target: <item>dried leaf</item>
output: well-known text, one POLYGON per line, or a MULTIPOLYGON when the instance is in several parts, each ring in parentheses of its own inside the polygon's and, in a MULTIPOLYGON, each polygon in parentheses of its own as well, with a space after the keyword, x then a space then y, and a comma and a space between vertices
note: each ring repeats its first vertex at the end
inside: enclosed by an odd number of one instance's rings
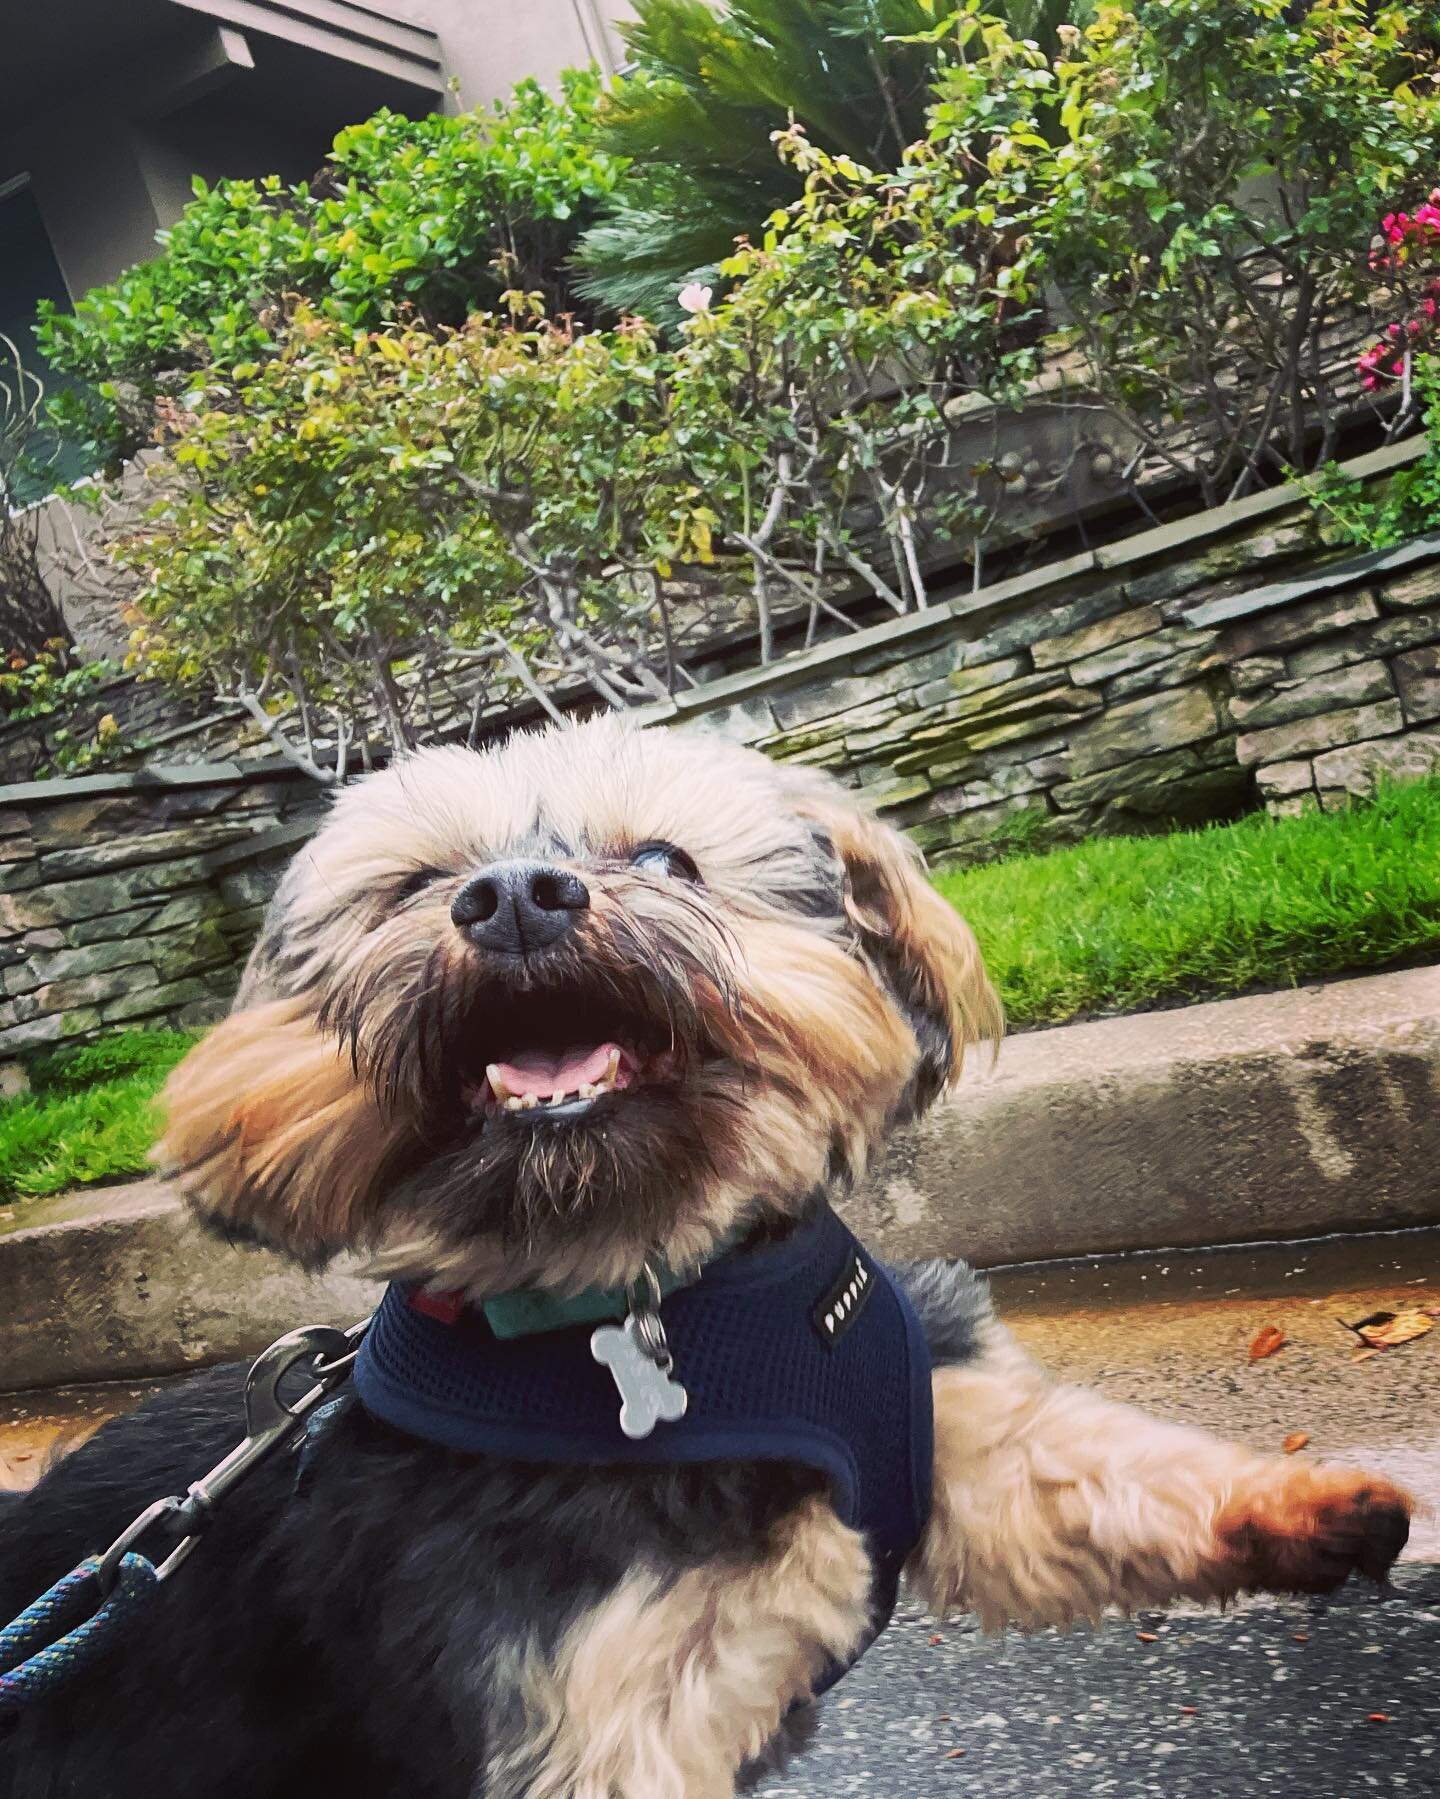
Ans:
POLYGON ((955 1748, 947 1752, 945 1759, 955 1759, 962 1758, 966 1752, 964 1748, 955 1748))
POLYGON ((1198 1714, 1198 1708, 1193 1705, 1182 1705, 1178 1708, 1182 1716, 1193 1716, 1198 1714))
POLYGON ((1308 1643, 1309 1637, 1307 1633, 1297 1632, 1292 1634, 1292 1641, 1299 1643, 1308 1643))
POLYGON ((1158 1634, 1153 1632, 1141 1631, 1137 1633, 1137 1639, 1143 1643, 1153 1643, 1159 1640, 1158 1634))
POLYGON ((1380 1314, 1353 1327, 1367 1344, 1376 1348, 1391 1348, 1420 1337, 1434 1328, 1435 1320, 1430 1313, 1416 1308, 1396 1313, 1380 1314))
POLYGON ((1309 1433, 1302 1431, 1293 1431, 1286 1436, 1282 1444, 1282 1453, 1288 1455, 1296 1453, 1307 1445, 1310 1440, 1309 1433))
POLYGON ((1284 1333, 1276 1325, 1265 1325, 1251 1341, 1249 1348, 1249 1358, 1252 1363, 1273 1356, 1287 1341, 1284 1333))
POLYGON ((1367 1348, 1354 1355, 1351 1359, 1353 1363, 1359 1363, 1367 1361, 1379 1355, 1380 1351, 1374 1348, 1367 1348))
POLYGON ((1391 1721, 1390 1714, 1382 1712, 1376 1711, 1367 1714, 1367 1720, 1373 1723, 1387 1723, 1391 1721))

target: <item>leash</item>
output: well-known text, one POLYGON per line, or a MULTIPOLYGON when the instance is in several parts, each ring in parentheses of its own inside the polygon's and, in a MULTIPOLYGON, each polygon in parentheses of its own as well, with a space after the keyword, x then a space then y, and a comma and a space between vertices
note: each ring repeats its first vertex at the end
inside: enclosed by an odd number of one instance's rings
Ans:
POLYGON ((102 1555, 90 1555, 64 1575, 0 1632, 0 1715, 56 1693, 149 1609, 161 1586, 195 1550, 220 1501, 256 1467, 320 1418, 319 1411, 349 1376, 370 1319, 343 1330, 322 1326, 304 1326, 281 1337, 257 1358, 245 1379, 245 1438, 182 1496, 171 1495, 148 1504, 102 1555), (134 1546, 153 1529, 164 1525, 172 1544, 160 1560, 152 1559, 134 1546), (280 1382, 299 1372, 313 1383, 290 1403, 281 1397, 280 1382))

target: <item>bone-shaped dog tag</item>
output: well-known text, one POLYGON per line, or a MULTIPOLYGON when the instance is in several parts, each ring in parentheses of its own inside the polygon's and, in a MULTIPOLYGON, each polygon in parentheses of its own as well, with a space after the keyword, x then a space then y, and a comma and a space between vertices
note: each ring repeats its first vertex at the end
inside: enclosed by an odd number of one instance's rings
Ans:
POLYGON ((627 1437, 637 1440, 650 1436, 657 1422, 676 1422, 685 1415, 689 1397, 684 1387, 672 1377, 668 1362, 658 1362, 641 1338, 639 1321, 632 1312, 623 1325, 608 1325, 597 1328, 591 1336, 591 1353, 597 1362, 609 1368, 621 1398, 620 1428, 627 1437))

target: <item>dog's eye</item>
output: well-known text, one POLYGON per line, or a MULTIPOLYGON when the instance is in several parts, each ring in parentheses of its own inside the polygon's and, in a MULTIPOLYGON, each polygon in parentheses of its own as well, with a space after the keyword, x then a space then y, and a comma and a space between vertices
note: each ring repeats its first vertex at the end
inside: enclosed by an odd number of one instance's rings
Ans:
POLYGON ((693 859, 684 851, 673 845, 663 842, 648 842, 638 847, 631 855, 631 865, 646 872, 691 882, 699 882, 699 871, 693 859))
POLYGON ((394 890, 395 903, 403 904, 416 897, 436 881, 442 878, 443 871, 430 867, 420 867, 407 874, 394 890))

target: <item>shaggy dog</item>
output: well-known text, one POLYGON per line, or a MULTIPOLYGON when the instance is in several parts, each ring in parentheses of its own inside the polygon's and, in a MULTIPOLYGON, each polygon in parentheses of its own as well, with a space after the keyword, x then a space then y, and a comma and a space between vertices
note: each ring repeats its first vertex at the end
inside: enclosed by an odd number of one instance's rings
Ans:
MULTIPOLYGON (((968 929, 930 888, 910 847, 827 779, 718 741, 603 723, 516 737, 499 751, 427 750, 346 790, 281 884, 234 1009, 172 1077, 163 1158, 205 1220, 313 1265, 358 1250, 392 1279, 391 1366, 347 1396, 298 1454, 273 1457, 219 1506, 200 1547, 139 1628, 64 1693, 22 1711, 0 1735, 0 1791, 10 1799, 260 1799, 322 1792, 422 1799, 722 1799, 885 1621, 900 1542, 910 1583, 934 1609, 1028 1629, 1186 1596, 1217 1601, 1246 1590, 1327 1591, 1356 1570, 1381 1578, 1406 1539, 1409 1501, 1382 1478, 1259 1455, 1058 1384, 1012 1343, 963 1264, 882 1270, 828 1211, 892 1128, 926 1108, 955 1080, 965 1046, 998 1034, 1000 1011, 968 929), (526 1369, 511 1420, 520 1454, 466 1450, 464 1403, 416 1399, 416 1429, 394 1421, 429 1375, 405 1372, 406 1335, 481 1382, 506 1354, 526 1369), (787 1451, 769 1414, 740 1427, 726 1453, 706 1438, 726 1379, 786 1416, 791 1361, 828 1385, 787 1451), (745 1298, 746 1271, 781 1266, 795 1241, 822 1246, 799 1302, 745 1298), (628 1306, 606 1359, 563 1309, 612 1288, 628 1306), (559 1324, 505 1341, 486 1304, 516 1293, 559 1307, 559 1324), (728 1302, 752 1337, 718 1373, 703 1333, 728 1302), (896 1483, 916 1442, 927 1463, 913 1492, 854 1498, 882 1464, 896 1483), (914 1319, 923 1327, 921 1405, 891 1380, 914 1319), (613 1375, 649 1436, 593 1415, 613 1375), (868 1521, 909 1505, 914 1528, 882 1543, 868 1521), (533 1455, 523 1451, 553 1391, 558 1423, 533 1455)), ((181 1491, 240 1435, 239 1370, 215 1369, 107 1426, 5 1512, 0 1532, 0 1620, 113 1536, 153 1497, 181 1491)))

